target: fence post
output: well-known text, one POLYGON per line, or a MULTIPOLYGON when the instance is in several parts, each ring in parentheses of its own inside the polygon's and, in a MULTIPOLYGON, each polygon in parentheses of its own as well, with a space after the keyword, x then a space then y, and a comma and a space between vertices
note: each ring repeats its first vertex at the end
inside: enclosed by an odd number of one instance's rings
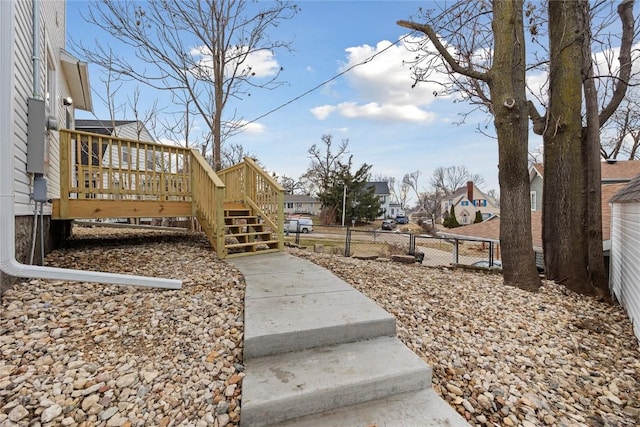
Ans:
POLYGON ((459 243, 458 239, 454 239, 454 245, 453 252, 454 264, 458 264, 459 262, 459 254, 458 247, 459 243))
POLYGON ((489 242, 489 266, 491 267, 494 265, 493 242, 489 242))
POLYGON ((344 255, 345 257, 349 257, 350 251, 351 231, 351 227, 347 227, 345 245, 345 251, 344 255))

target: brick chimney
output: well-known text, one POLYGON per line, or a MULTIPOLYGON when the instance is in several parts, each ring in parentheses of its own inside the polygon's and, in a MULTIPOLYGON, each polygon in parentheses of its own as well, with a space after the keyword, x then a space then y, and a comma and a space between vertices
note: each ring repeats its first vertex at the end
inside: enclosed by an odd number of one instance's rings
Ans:
POLYGON ((474 195, 474 186, 473 181, 467 181, 467 198, 473 205, 474 195))

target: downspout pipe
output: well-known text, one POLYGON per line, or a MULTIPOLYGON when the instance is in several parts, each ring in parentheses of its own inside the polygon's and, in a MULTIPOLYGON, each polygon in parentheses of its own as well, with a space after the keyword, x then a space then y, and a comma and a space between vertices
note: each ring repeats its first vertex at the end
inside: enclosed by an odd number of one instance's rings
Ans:
POLYGON ((14 12, 15 2, 0 1, 0 40, 4 41, 0 46, 0 79, 0 270, 10 276, 81 282, 88 282, 119 285, 128 285, 168 289, 180 289, 182 284, 180 280, 118 274, 28 265, 18 262, 15 257, 15 216, 14 171, 15 116, 13 102, 21 102, 14 95, 14 62, 14 12))
POLYGON ((41 65, 42 59, 41 55, 40 42, 42 40, 41 33, 41 8, 39 0, 32 0, 32 15, 33 19, 32 38, 32 50, 33 54, 32 59, 33 68, 32 72, 33 78, 33 86, 32 94, 34 98, 41 99, 43 98, 41 91, 40 93, 41 71, 41 65))

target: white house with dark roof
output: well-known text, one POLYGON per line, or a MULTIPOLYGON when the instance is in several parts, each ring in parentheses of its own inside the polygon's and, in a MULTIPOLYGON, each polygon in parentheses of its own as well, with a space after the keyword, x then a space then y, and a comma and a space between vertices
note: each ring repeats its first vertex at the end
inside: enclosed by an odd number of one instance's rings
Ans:
POLYGON ((305 214, 317 216, 321 211, 321 204, 319 200, 308 195, 288 194, 284 194, 284 211, 285 215, 300 214, 305 214))
POLYGON ((109 120, 77 119, 75 122, 75 129, 92 133, 101 134, 142 141, 147 142, 156 142, 154 138, 143 123, 137 120, 109 120))
POLYGON ((374 187, 375 189, 374 193, 380 201, 380 205, 382 213, 377 219, 382 219, 393 216, 391 207, 390 192, 388 184, 389 183, 385 181, 381 182, 367 182, 367 188, 374 187))

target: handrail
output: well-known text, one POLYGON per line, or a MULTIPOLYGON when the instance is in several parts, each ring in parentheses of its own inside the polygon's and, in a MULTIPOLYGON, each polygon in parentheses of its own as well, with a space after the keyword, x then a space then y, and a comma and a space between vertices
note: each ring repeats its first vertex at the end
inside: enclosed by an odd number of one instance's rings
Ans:
POLYGON ((245 203, 251 206, 261 218, 267 222, 274 230, 283 235, 284 209, 284 189, 252 159, 244 156, 243 162, 217 172, 226 186, 225 201, 232 203, 245 203))
POLYGON ((197 149, 191 149, 191 155, 193 160, 192 169, 192 195, 194 215, 204 224, 204 230, 220 258, 226 258, 226 253, 224 231, 224 198, 225 186, 221 179, 217 176, 211 167, 197 149))

